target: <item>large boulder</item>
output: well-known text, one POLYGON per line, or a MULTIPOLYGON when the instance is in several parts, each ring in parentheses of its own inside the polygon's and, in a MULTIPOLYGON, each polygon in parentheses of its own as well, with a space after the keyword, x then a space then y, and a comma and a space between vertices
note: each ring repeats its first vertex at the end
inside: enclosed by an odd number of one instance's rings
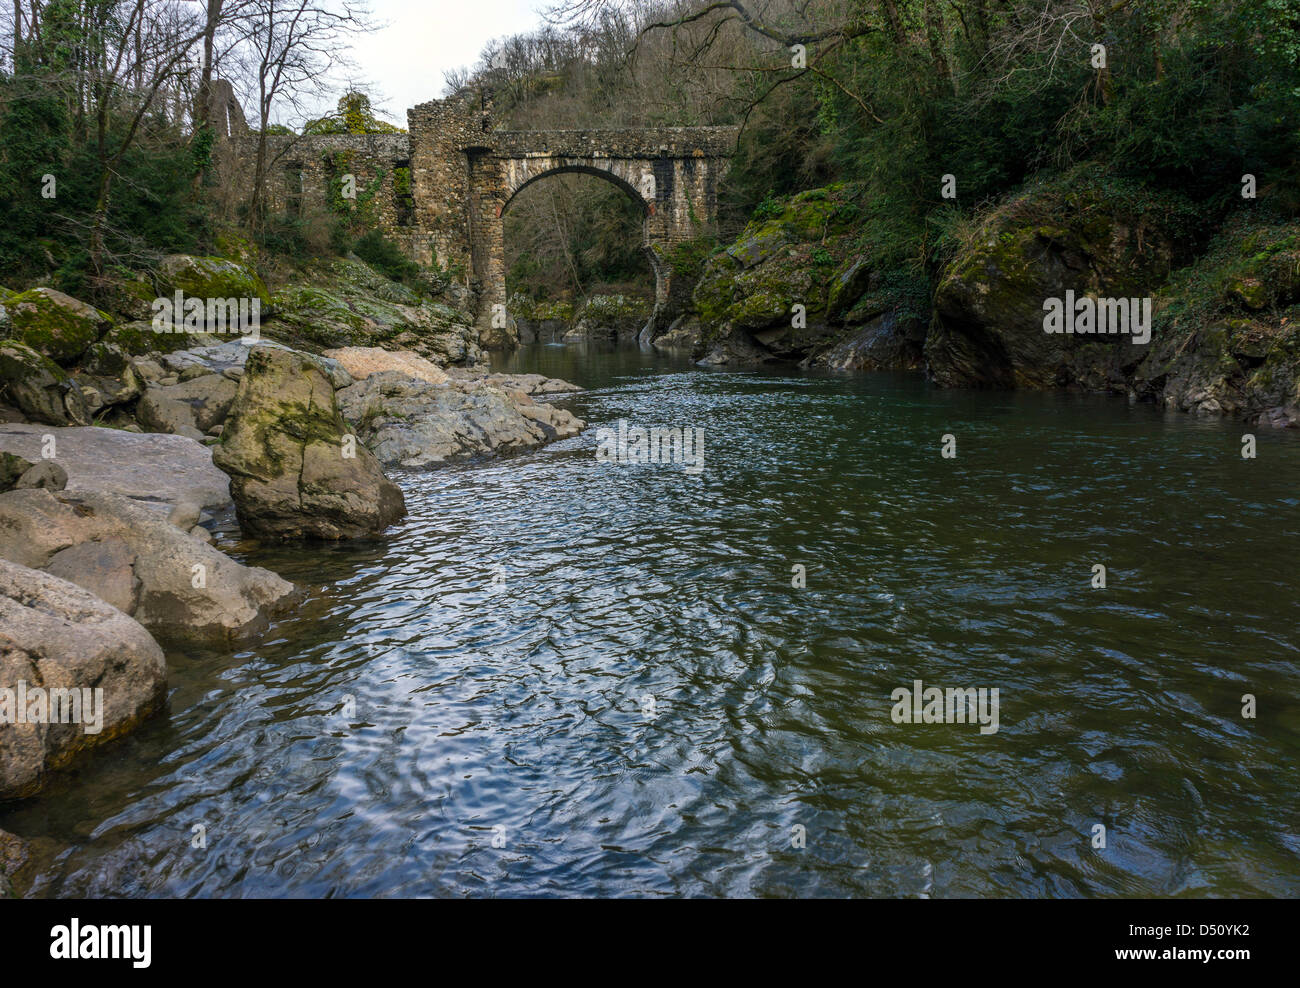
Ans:
POLYGON ((57 572, 93 593, 104 595, 156 634, 169 640, 222 643, 244 638, 263 629, 270 614, 288 602, 294 586, 263 568, 244 566, 169 521, 167 517, 131 499, 103 492, 55 493, 46 490, 15 490, 0 496, 0 557, 23 566, 57 572))
POLYGON ((66 365, 74 362, 112 326, 110 315, 51 288, 37 288, 8 298, 2 305, 8 310, 9 336, 29 346, 57 363, 66 365))
POLYGON ((936 316, 925 345, 926 360, 935 380, 943 386, 1040 388, 1065 385, 1123 389, 1127 375, 1146 357, 1148 347, 1123 334, 1087 336, 1047 333, 1044 329, 1045 300, 1064 298, 1066 291, 1095 298, 1153 298, 1179 258, 1180 246, 1189 243, 1197 218, 1191 204, 1176 195, 1156 192, 1110 178, 1096 166, 1082 166, 1065 176, 1029 186, 987 214, 942 272, 935 298, 936 316))
POLYGON ((923 348, 926 337, 926 323, 916 316, 897 309, 889 309, 872 318, 863 326, 855 327, 851 335, 815 355, 808 364, 836 370, 859 371, 892 370, 922 370, 924 365, 923 348))
POLYGON ((187 255, 172 255, 165 258, 159 266, 158 276, 165 293, 170 295, 178 291, 188 298, 215 299, 245 298, 258 300, 263 308, 269 307, 271 299, 265 284, 255 272, 233 261, 219 257, 199 257, 187 255))
POLYGON ((626 342, 636 340, 649 319, 653 308, 652 303, 646 299, 620 294, 598 294, 587 297, 578 308, 574 324, 562 335, 565 342, 591 341, 596 342, 626 342))
POLYGON ((90 419, 85 397, 72 378, 49 358, 19 341, 0 342, 0 398, 14 406, 31 421, 58 426, 87 425, 90 419))
POLYGON ((254 346, 247 359, 237 395, 219 443, 214 449, 214 463, 229 475, 241 526, 251 535, 278 538, 346 539, 376 535, 406 514, 402 491, 385 476, 379 462, 357 439, 343 419, 328 371, 316 358, 289 350, 254 346))
POLYGON ((535 300, 522 293, 514 293, 508 300, 508 311, 515 321, 520 344, 526 344, 559 342, 573 324, 574 306, 570 301, 541 301, 535 300))
POLYGON ((30 795, 41 788, 49 772, 71 762, 79 753, 127 733, 163 705, 166 685, 166 662, 161 648, 137 621, 69 581, 0 558, 0 710, 8 702, 10 716, 0 717, 0 800, 30 795), (27 709, 16 710, 21 692, 27 709), (47 702, 44 714, 39 707, 40 697, 47 702), (51 716, 56 703, 60 716, 51 716))
POLYGON ((175 505, 187 504, 214 512, 231 507, 228 477, 213 465, 211 452, 199 443, 181 436, 130 433, 119 430, 95 427, 58 429, 27 424, 0 424, 0 452, 15 454, 35 463, 52 450, 52 460, 66 471, 68 492, 100 491, 124 496, 159 508, 164 513, 175 505))
POLYGON ((374 373, 337 394, 345 417, 356 426, 357 433, 385 466, 424 467, 506 451, 528 449, 578 434, 585 424, 567 411, 536 402, 522 391, 506 391, 482 382, 455 381, 464 388, 441 386, 390 371, 374 373))
MULTIPOLYGON (((772 359, 799 361, 839 339, 843 331, 837 316, 857 299, 846 295, 845 272, 849 270, 871 272, 854 246, 855 188, 837 185, 805 192, 784 201, 763 203, 732 245, 702 260, 702 270, 693 292, 692 304, 702 326, 697 354, 711 363, 754 363, 772 359)), ((850 289, 866 278, 856 274, 847 281, 850 289)))

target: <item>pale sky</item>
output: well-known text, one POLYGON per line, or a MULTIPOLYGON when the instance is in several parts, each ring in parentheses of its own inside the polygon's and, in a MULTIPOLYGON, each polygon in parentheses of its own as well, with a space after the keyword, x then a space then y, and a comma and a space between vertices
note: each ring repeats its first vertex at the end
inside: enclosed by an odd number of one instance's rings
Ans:
POLYGON ((405 128, 407 108, 442 96, 445 70, 473 65, 487 41, 533 30, 542 24, 546 0, 370 0, 375 19, 387 25, 371 35, 359 38, 352 47, 353 58, 359 63, 360 81, 376 94, 375 108, 381 116, 405 128))

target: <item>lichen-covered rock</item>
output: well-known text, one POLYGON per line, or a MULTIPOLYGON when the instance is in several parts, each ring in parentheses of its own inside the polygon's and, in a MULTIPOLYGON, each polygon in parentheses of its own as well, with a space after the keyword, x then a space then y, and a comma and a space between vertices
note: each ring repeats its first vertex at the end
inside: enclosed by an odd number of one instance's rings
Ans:
POLYGON ((837 185, 802 193, 785 201, 764 203, 733 243, 707 259, 693 293, 692 305, 702 330, 695 354, 709 363, 751 363, 769 359, 799 361, 836 342, 845 332, 840 316, 855 302, 871 273, 871 266, 854 241, 853 222, 858 212, 855 187, 837 185))
POLYGON ((635 340, 643 329, 652 312, 653 305, 646 299, 620 294, 598 294, 587 297, 578 308, 574 325, 562 335, 565 342, 594 341, 607 342, 635 340))
POLYGON ((570 301, 541 301, 532 299, 522 293, 515 293, 508 299, 508 314, 515 320, 520 344, 559 342, 573 324, 574 306, 570 301))
POLYGON ((240 524, 250 534, 264 537, 342 539, 377 535, 406 514, 402 491, 386 477, 376 458, 356 438, 342 418, 329 374, 317 359, 302 353, 259 346, 250 351, 236 398, 219 444, 214 449, 213 462, 229 475, 240 524))
POLYGON ((262 307, 269 307, 272 299, 263 281, 255 272, 233 261, 220 257, 199 257, 187 255, 170 255, 161 262, 158 274, 165 296, 180 291, 186 298, 214 299, 245 298, 250 300, 258 299, 262 307))
POLYGON ((59 364, 68 365, 74 362, 112 326, 110 315, 51 288, 37 288, 8 298, 3 304, 8 313, 8 335, 59 364))
POLYGON ((0 495, 0 557, 34 569, 57 568, 63 576, 95 593, 107 592, 117 604, 128 603, 131 615, 153 633, 170 640, 222 644, 262 631, 270 614, 289 600, 294 586, 263 568, 244 566, 170 522, 166 515, 121 495, 93 491, 52 493, 45 490, 16 490, 0 495), (122 543, 117 552, 96 552, 86 548, 69 557, 68 550, 93 543, 122 543))
POLYGON ((411 350, 442 365, 472 365, 483 360, 476 332, 468 315, 458 308, 418 296, 411 289, 388 279, 361 262, 338 261, 307 271, 302 280, 279 290, 272 301, 276 319, 266 327, 266 332, 297 345, 326 348, 383 346, 396 350, 411 350))
POLYGON ((122 736, 160 708, 165 697, 166 665, 162 650, 140 623, 71 582, 0 558, 0 700, 15 706, 20 690, 27 705, 21 724, 12 709, 0 722, 0 799, 28 796, 40 790, 50 772, 69 763, 81 752, 122 736), (58 717, 51 717, 51 699, 58 706, 58 717), (45 710, 42 714, 37 695, 44 698, 45 710))
POLYGON ((87 425, 90 419, 84 395, 69 375, 49 358, 19 341, 0 342, 0 398, 16 407, 31 421, 58 426, 87 425))
POLYGON ((1223 414, 1241 417, 1267 427, 1294 427, 1300 423, 1300 223, 1264 222, 1246 213, 1231 217, 1198 261, 1175 274, 1162 294, 1166 302, 1157 311, 1152 347, 1133 375, 1133 392, 1169 407, 1198 414, 1223 414))
POLYGON ((1044 301, 1064 298, 1066 290, 1096 298, 1154 298, 1188 243, 1198 217, 1189 201, 1110 178, 1097 166, 1083 166, 1048 182, 1031 184, 985 216, 942 273, 935 297, 936 315, 924 351, 933 378, 944 386, 1041 388, 1062 385, 1123 388, 1126 375, 1146 357, 1147 346, 1136 344, 1130 335, 1079 336, 1044 331, 1044 301))

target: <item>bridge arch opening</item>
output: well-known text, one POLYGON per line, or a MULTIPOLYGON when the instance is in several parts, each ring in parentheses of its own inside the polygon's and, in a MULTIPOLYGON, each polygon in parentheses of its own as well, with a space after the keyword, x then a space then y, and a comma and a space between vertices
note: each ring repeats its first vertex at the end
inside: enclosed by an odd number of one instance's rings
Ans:
POLYGON ((649 222, 655 208, 629 180, 608 170, 583 163, 565 163, 518 175, 516 183, 507 183, 500 211, 505 262, 506 293, 522 342, 551 342, 576 325, 577 313, 570 309, 591 296, 622 296, 622 302, 604 298, 604 309, 587 309, 600 314, 609 322, 590 325, 600 339, 635 341, 650 321, 663 286, 657 256, 651 248, 649 222), (563 325, 559 313, 572 313, 572 319, 563 325), (521 294, 534 304, 526 306, 521 294))

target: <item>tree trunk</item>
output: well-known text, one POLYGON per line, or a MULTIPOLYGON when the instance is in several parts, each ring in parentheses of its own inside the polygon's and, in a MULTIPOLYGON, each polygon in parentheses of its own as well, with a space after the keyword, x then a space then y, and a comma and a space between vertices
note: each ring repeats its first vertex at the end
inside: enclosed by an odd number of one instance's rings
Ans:
POLYGON ((946 30, 942 13, 933 0, 924 0, 923 12, 927 39, 936 76, 941 85, 951 85, 955 94, 957 91, 957 81, 952 72, 946 51, 946 30))
MULTIPOLYGON (((206 129, 212 128, 213 115, 211 84, 213 76, 213 66, 216 30, 220 19, 224 0, 207 0, 207 17, 203 42, 203 64, 201 70, 201 76, 192 116, 193 131, 196 138, 206 129)), ((197 196, 203 184, 207 171, 207 163, 202 163, 196 171, 192 185, 193 194, 197 196)))
POLYGON ((899 50, 906 45, 906 38, 897 6, 895 0, 880 0, 879 4, 888 28, 890 38, 899 50))

